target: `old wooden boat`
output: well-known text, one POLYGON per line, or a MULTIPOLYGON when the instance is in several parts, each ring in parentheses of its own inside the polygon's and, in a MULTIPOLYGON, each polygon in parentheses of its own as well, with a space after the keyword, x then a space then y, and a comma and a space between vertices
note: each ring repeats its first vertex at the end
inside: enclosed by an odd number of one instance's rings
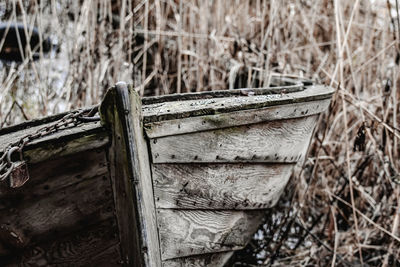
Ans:
POLYGON ((333 89, 304 80, 278 76, 274 76, 268 88, 230 90, 141 98, 123 82, 108 91, 99 108, 100 120, 93 116, 96 109, 83 110, 32 121, 0 130, 0 174, 4 181, 0 185, 0 266, 174 266, 223 266, 235 250, 243 248, 262 222, 264 210, 275 205, 289 179, 293 166, 304 159, 319 114, 329 106, 333 89))

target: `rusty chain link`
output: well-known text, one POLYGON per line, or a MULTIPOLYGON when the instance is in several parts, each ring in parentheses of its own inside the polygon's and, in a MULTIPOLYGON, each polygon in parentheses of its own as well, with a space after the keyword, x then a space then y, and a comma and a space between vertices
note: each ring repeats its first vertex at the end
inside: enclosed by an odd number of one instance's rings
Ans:
POLYGON ((0 182, 5 180, 9 178, 16 166, 16 161, 14 161, 12 155, 17 152, 19 153, 19 161, 24 161, 22 153, 25 146, 31 142, 46 136, 50 135, 68 128, 75 127, 83 123, 93 121, 97 121, 101 119, 97 116, 93 116, 98 112, 98 105, 89 110, 81 110, 73 111, 67 114, 63 117, 57 121, 50 125, 42 127, 35 132, 21 137, 18 141, 8 144, 0 153, 0 182))

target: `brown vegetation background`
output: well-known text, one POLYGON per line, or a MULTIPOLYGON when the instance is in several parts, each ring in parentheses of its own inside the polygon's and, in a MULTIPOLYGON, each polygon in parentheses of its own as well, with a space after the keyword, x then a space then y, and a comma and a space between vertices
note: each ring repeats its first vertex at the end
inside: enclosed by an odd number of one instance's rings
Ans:
POLYGON ((400 21, 397 1, 374 0, 309 0, 237 0, 189 1, 167 0, 108 1, 94 0, 66 1, 14 0, 0 3, 0 20, 21 22, 38 27, 43 36, 50 36, 60 49, 33 62, 27 58, 22 64, 4 63, 0 70, 0 126, 4 127, 21 121, 98 103, 107 88, 120 80, 130 82, 143 95, 264 86, 270 73, 283 73, 311 78, 337 89, 329 111, 322 115, 306 162, 297 169, 279 206, 266 214, 266 222, 244 252, 235 255, 231 263, 237 266, 265 265, 354 266, 358 265, 387 266, 400 265, 399 236, 400 205, 399 142, 399 101, 400 21))

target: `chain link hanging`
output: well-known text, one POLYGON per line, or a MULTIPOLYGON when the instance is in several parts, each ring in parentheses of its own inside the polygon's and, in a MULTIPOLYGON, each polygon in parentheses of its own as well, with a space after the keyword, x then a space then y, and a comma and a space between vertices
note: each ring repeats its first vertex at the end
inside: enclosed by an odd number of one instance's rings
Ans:
POLYGON ((18 141, 8 144, 0 153, 0 182, 10 178, 10 187, 18 187, 23 185, 29 178, 25 161, 23 158, 23 150, 26 145, 33 141, 41 138, 50 135, 68 128, 75 127, 85 122, 96 121, 100 120, 99 116, 94 116, 98 111, 98 105, 89 110, 81 110, 73 111, 65 115, 64 117, 50 125, 42 127, 35 132, 21 137, 18 141), (19 182, 12 181, 11 177, 14 171, 18 174, 26 177, 19 182), (19 159, 15 161, 14 153, 19 153, 19 159))

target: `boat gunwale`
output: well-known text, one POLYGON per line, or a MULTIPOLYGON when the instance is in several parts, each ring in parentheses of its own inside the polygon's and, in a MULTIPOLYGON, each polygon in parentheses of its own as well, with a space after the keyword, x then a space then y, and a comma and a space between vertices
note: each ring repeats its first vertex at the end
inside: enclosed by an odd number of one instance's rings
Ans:
MULTIPOLYGON (((255 96, 266 95, 273 95, 284 94, 288 96, 293 93, 302 92, 314 87, 321 87, 329 88, 326 93, 315 95, 311 94, 307 96, 296 98, 275 99, 267 100, 263 103, 249 103, 239 106, 229 108, 225 107, 217 109, 209 108, 186 112, 182 112, 167 114, 150 115, 146 116, 145 112, 143 112, 143 122, 146 124, 161 121, 208 115, 212 115, 222 113, 227 113, 242 110, 247 110, 272 106, 302 102, 306 102, 330 98, 334 92, 332 88, 327 86, 316 84, 312 80, 301 79, 294 85, 288 86, 257 88, 250 88, 208 91, 193 93, 173 94, 151 97, 141 97, 143 108, 147 108, 153 104, 171 102, 181 102, 191 100, 204 100, 216 98, 225 98, 246 97, 250 98, 255 96), (300 90, 294 89, 302 85, 300 90)), ((72 110, 36 119, 26 121, 6 127, 0 128, 0 136, 27 129, 37 126, 54 122, 62 118, 74 110, 72 110)), ((291 76, 278 76, 285 82, 293 81, 294 78, 288 78, 291 76)), ((91 106, 75 110, 90 111, 95 106, 91 106)))
POLYGON ((290 93, 299 92, 305 90, 307 86, 315 85, 315 81, 304 79, 295 79, 291 77, 287 76, 280 76, 274 75, 270 78, 277 79, 270 82, 275 85, 266 87, 250 88, 239 88, 219 90, 207 91, 195 92, 179 93, 169 94, 158 96, 142 97, 142 105, 148 105, 167 102, 208 99, 240 96, 247 95, 274 95, 284 93, 290 93))
POLYGON ((91 107, 85 107, 85 108, 68 111, 47 116, 40 118, 29 120, 13 125, 1 128, 0 129, 0 136, 4 135, 18 131, 23 130, 37 126, 46 124, 51 123, 57 121, 61 119, 68 114, 77 110, 81 110, 85 112, 91 111, 94 106, 89 106, 91 107))
MULTIPOLYGON (((244 101, 239 105, 234 105, 230 106, 224 105, 219 107, 215 106, 207 107, 184 111, 180 110, 174 113, 170 112, 164 113, 158 112, 155 114, 146 114, 146 111, 143 112, 143 120, 145 125, 158 122, 179 119, 209 115, 214 115, 223 113, 227 113, 239 111, 244 111, 276 106, 282 105, 324 100, 329 98, 334 94, 334 89, 330 87, 322 85, 314 85, 310 86, 306 86, 304 90, 296 92, 277 95, 275 94, 276 98, 266 99, 257 99, 257 97, 270 96, 274 96, 274 94, 268 95, 234 96, 226 98, 225 99, 241 98, 249 101, 244 101), (311 90, 316 89, 326 88, 326 91, 317 93, 310 91, 311 90), (295 95, 303 92, 310 92, 309 94, 301 95, 295 95), (282 98, 278 98, 279 95, 282 98)), ((150 109, 149 105, 145 105, 142 107, 150 109)), ((211 99, 200 99, 203 100, 213 100, 211 99)), ((183 101, 173 101, 176 102, 185 102, 183 101)), ((223 98, 219 98, 220 101, 223 98)))

